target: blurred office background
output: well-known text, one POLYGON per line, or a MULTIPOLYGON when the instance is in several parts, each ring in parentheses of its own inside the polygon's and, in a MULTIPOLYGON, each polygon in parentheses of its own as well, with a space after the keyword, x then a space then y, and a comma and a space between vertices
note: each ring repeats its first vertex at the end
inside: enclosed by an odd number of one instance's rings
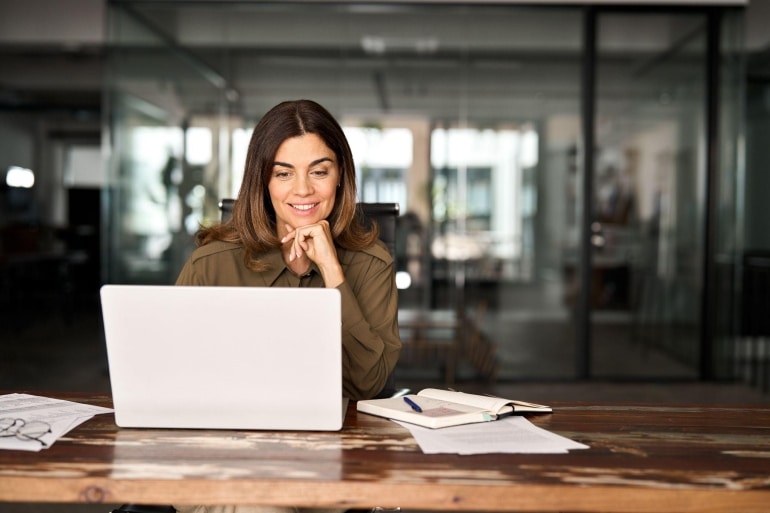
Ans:
MULTIPOLYGON (((107 386, 97 289, 104 283, 171 284, 191 250, 196 227, 219 219, 218 201, 237 194, 250 131, 263 113, 281 100, 307 97, 321 102, 341 121, 354 149, 361 201, 400 203, 397 267, 406 343, 398 377, 413 388, 430 381, 464 387, 559 383, 726 384, 752 400, 767 399, 770 290, 770 229, 765 196, 770 187, 770 3, 761 1, 667 2, 285 2, 147 0, 3 0, 0 4, 0 336, 0 388, 88 390, 107 386), (434 319, 413 327, 405 321, 416 316, 434 319)), ((716 398, 699 388, 703 401, 716 398)))

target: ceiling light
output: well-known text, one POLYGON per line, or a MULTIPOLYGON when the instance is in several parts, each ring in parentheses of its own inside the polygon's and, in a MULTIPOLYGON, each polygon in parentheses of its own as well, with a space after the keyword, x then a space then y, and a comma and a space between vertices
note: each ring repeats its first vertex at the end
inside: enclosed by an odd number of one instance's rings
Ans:
POLYGON ((364 36, 361 40, 361 44, 363 51, 370 54, 383 55, 386 51, 409 52, 414 52, 418 54, 429 54, 436 53, 439 47, 439 43, 438 39, 430 37, 410 38, 406 38, 375 36, 364 36))

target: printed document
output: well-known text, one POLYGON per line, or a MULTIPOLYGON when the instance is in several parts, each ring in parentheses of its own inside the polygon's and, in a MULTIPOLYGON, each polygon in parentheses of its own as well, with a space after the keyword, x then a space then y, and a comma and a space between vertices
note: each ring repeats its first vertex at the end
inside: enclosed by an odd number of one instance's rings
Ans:
POLYGON ((400 421, 394 421, 409 430, 425 454, 450 453, 465 455, 492 453, 559 454, 575 449, 588 449, 588 446, 536 426, 523 417, 509 416, 493 422, 469 424, 436 429, 427 428, 400 421))
POLYGON ((50 425, 50 431, 36 439, 25 439, 16 435, 11 431, 2 433, 0 437, 0 449, 6 449, 30 451, 36 452, 49 447, 58 439, 65 434, 97 414, 112 412, 112 409, 69 401, 21 393, 0 394, 0 419, 9 419, 17 421, 17 424, 28 423, 35 421, 41 421, 50 425))

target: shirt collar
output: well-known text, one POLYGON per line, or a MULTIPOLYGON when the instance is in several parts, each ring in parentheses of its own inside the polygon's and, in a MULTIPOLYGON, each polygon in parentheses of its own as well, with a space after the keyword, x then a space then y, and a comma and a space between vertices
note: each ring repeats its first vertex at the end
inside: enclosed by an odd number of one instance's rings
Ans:
MULTIPOLYGON (((275 283, 283 273, 289 273, 294 276, 297 276, 287 266, 284 260, 280 249, 273 249, 262 256, 262 260, 269 265, 269 268, 264 272, 265 280, 269 286, 273 286, 275 283)), ((312 262, 307 274, 316 273, 321 273, 314 262, 312 262)))

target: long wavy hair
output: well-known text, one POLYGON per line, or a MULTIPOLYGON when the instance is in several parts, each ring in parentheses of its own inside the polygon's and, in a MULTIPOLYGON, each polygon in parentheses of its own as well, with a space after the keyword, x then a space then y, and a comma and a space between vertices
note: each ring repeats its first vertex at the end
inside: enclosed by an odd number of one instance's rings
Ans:
POLYGON ((275 156, 280 145, 287 139, 308 134, 317 134, 335 154, 340 171, 340 184, 336 191, 334 207, 327 218, 336 245, 344 249, 359 250, 371 246, 378 237, 377 225, 364 223, 356 210, 356 191, 355 168, 350 147, 342 129, 333 116, 323 107, 314 101, 303 99, 282 102, 266 113, 255 127, 248 147, 242 184, 233 206, 232 217, 223 223, 201 228, 196 235, 196 243, 200 246, 216 240, 241 244, 245 249, 245 266, 256 271, 266 270, 267 264, 260 260, 260 256, 269 250, 280 247, 280 241, 277 235, 276 216, 269 193, 268 186, 272 173, 275 156))

